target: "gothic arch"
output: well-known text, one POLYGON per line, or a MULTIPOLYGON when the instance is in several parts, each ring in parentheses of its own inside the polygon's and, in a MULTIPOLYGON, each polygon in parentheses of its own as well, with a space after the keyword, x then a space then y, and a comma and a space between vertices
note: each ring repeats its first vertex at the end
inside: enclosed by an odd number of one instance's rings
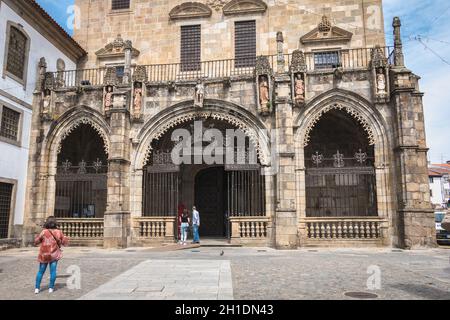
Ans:
POLYGON ((105 153, 109 154, 110 143, 109 139, 110 131, 108 125, 101 114, 91 109, 84 106, 73 108, 62 115, 57 123, 53 124, 50 129, 46 139, 46 150, 51 160, 55 160, 61 150, 62 143, 70 134, 72 132, 81 125, 84 124, 90 125, 99 135, 102 139, 104 143, 105 153))
MULTIPOLYGON (((302 149, 308 145, 311 132, 323 115, 332 110, 340 110, 347 113, 361 125, 367 135, 370 145, 374 145, 378 155, 387 155, 387 148, 389 144, 389 137, 386 124, 384 119, 377 109, 369 102, 364 98, 354 93, 340 89, 335 89, 318 96, 309 103, 301 114, 300 113, 295 122, 297 129, 295 136, 296 145, 296 149, 302 149)), ((385 156, 378 158, 378 163, 387 161, 385 156)))
POLYGON ((269 135, 264 124, 254 115, 240 106, 226 101, 211 99, 206 99, 202 109, 194 108, 194 104, 192 100, 181 102, 161 112, 150 119, 137 136, 139 143, 136 154, 134 156, 134 166, 136 170, 142 169, 150 156, 152 151, 151 143, 160 138, 171 129, 181 124, 200 118, 212 118, 212 119, 226 122, 244 131, 255 146, 261 163, 265 166, 270 165, 270 140, 269 135))

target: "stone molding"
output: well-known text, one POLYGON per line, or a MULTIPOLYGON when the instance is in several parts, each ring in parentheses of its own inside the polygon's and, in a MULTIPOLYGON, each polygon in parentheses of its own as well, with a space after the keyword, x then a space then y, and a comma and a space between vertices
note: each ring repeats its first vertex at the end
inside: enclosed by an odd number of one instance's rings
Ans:
POLYGON ((131 46, 132 57, 134 58, 140 56, 140 51, 133 47, 129 41, 124 41, 119 33, 115 40, 96 52, 95 53, 98 59, 108 59, 125 56, 125 50, 131 46))
POLYGON ((63 141, 76 129, 81 125, 84 124, 90 125, 99 135, 102 139, 104 143, 105 152, 108 156, 110 148, 109 141, 107 134, 101 127, 94 121, 86 116, 83 116, 75 120, 71 120, 68 127, 64 129, 63 133, 60 136, 57 143, 57 151, 58 155, 61 151, 63 141))
POLYGON ((251 14, 260 13, 264 13, 268 9, 267 5, 264 1, 260 0, 232 0, 223 7, 223 13, 225 16, 234 15, 251 14))
POLYGON ((299 39, 302 44, 313 44, 323 42, 333 42, 337 41, 348 42, 352 39, 353 33, 336 26, 332 25, 327 16, 323 16, 321 21, 316 28, 306 34, 299 39))
POLYGON ((186 2, 175 7, 171 10, 169 14, 170 20, 192 19, 199 18, 207 18, 212 15, 212 11, 209 7, 202 3, 196 2, 186 2))

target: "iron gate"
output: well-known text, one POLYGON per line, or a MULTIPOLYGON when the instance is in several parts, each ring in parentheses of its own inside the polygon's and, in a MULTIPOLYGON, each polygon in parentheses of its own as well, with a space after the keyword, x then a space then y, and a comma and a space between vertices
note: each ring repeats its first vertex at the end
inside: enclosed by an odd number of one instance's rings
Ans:
POLYGON ((227 204, 227 214, 232 217, 247 216, 265 216, 265 178, 261 173, 259 166, 253 166, 249 165, 247 169, 243 169, 244 166, 237 166, 241 169, 226 167, 227 173, 227 186, 228 191, 227 204))
POLYGON ((317 152, 307 164, 306 177, 306 213, 307 217, 362 217, 377 216, 376 178, 374 165, 371 165, 374 159, 369 157, 360 151, 356 153, 354 158, 345 158, 339 151, 331 158, 327 159, 317 152))
POLYGON ((143 197, 143 215, 148 216, 159 217, 176 216, 177 214, 179 198, 179 169, 177 166, 167 165, 155 165, 151 166, 147 166, 144 170, 143 179, 143 188, 144 192, 143 197))
POLYGON ((106 210, 107 196, 107 166, 105 166, 99 161, 95 162, 92 166, 88 166, 86 162, 82 161, 78 166, 72 166, 71 162, 65 161, 61 167, 58 167, 58 172, 56 176, 55 207, 54 215, 58 218, 102 218, 106 210))

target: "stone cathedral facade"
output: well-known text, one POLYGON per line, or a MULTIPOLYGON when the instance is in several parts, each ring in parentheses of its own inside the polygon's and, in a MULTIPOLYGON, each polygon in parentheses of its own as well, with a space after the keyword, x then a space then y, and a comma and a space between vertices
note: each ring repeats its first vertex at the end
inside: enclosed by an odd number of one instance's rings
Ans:
POLYGON ((201 237, 221 238, 234 244, 288 249, 309 246, 389 246, 410 248, 435 245, 434 214, 430 204, 422 96, 416 75, 405 66, 402 44, 400 19, 394 19, 391 30, 384 30, 381 0, 362 1, 336 0, 200 0, 196 2, 132 0, 78 1, 81 22, 73 37, 88 53, 78 64, 77 70, 48 70, 43 57, 33 105, 33 123, 24 242, 28 242, 46 217, 54 215, 73 243, 116 247, 141 246, 175 242, 178 237, 177 215, 195 205, 201 211, 201 237), (192 162, 174 163, 173 151, 181 141, 172 138, 177 130, 191 133, 207 142, 196 146, 203 150, 215 142, 218 150, 231 142, 208 139, 208 130, 221 134, 231 130, 244 132, 244 143, 232 152, 234 162, 209 163, 194 151, 192 162), (394 46, 386 46, 385 32, 394 35, 394 46))

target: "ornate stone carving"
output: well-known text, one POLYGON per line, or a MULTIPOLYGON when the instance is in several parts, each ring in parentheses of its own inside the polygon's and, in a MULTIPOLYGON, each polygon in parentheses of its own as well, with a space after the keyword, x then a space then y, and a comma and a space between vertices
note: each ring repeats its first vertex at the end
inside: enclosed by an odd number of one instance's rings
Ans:
POLYGON ((304 104, 305 102, 305 84, 304 80, 303 75, 302 73, 297 73, 294 80, 294 97, 295 105, 300 106, 304 104))
POLYGON ((268 57, 264 56, 258 56, 256 62, 255 73, 257 94, 258 100, 258 112, 262 115, 267 116, 272 110, 272 76, 273 72, 269 62, 268 57))
POLYGON ((196 85, 195 87, 194 102, 194 106, 197 107, 203 107, 204 100, 205 96, 205 87, 203 83, 199 80, 196 85))
POLYGON ((266 154, 263 150, 259 141, 259 137, 258 132, 246 125, 244 121, 231 114, 226 114, 207 111, 199 113, 198 111, 190 112, 189 113, 174 117, 168 121, 167 121, 150 136, 150 142, 146 152, 143 165, 145 165, 149 160, 152 153, 152 143, 154 140, 158 140, 166 133, 170 130, 184 123, 200 119, 206 119, 210 118, 219 121, 224 121, 243 131, 253 144, 257 152, 258 157, 262 165, 268 165, 270 162, 270 154, 266 154))
POLYGON ((292 55, 292 60, 290 68, 291 76, 292 90, 291 88, 292 94, 292 99, 294 102, 294 106, 298 107, 304 105, 305 101, 306 93, 306 74, 307 70, 306 59, 303 51, 299 50, 295 50, 292 55))
POLYGON ((207 3, 209 6, 217 11, 220 11, 224 6, 226 2, 226 0, 207 0, 207 3))
POLYGON ((142 82, 135 82, 133 92, 133 118, 136 119, 141 119, 142 117, 142 112, 143 92, 143 87, 142 82))
POLYGON ((109 85, 105 87, 104 92, 104 103, 103 101, 104 111, 106 112, 110 110, 112 108, 113 104, 113 95, 114 87, 110 85, 109 85))
POLYGON ((318 42, 333 42, 337 41, 344 42, 349 42, 354 34, 339 27, 332 25, 327 16, 323 16, 320 22, 316 28, 311 31, 300 38, 301 44, 314 44, 318 42))
POLYGON ((147 70, 145 66, 136 66, 136 67, 133 74, 133 82, 139 82, 146 83, 148 80, 147 70))
POLYGON ((310 135, 315 126, 319 122, 323 115, 332 110, 341 110, 346 112, 350 115, 357 121, 361 124, 368 137, 369 145, 375 145, 375 134, 371 126, 367 120, 362 115, 352 108, 338 103, 334 103, 324 108, 311 119, 305 131, 304 136, 303 147, 307 147, 310 141, 310 135))
POLYGON ((297 73, 301 72, 302 73, 306 73, 307 71, 307 67, 305 55, 303 51, 301 50, 295 50, 292 54, 292 60, 290 68, 291 73, 297 73))
POLYGON ((258 56, 256 60, 256 65, 255 69, 256 75, 272 75, 273 72, 268 58, 267 56, 258 56))
POLYGON ((106 86, 116 86, 118 82, 117 76, 117 72, 115 67, 108 67, 105 72, 103 83, 106 86))
POLYGON ((196 2, 186 2, 182 4, 175 7, 170 11, 169 16, 171 20, 187 19, 198 18, 204 18, 212 16, 212 11, 209 7, 202 3, 196 2))
POLYGON ((42 105, 41 115, 43 119, 48 120, 51 118, 51 109, 52 95, 52 91, 49 89, 45 89, 43 94, 42 105))
POLYGON ((53 90, 55 87, 55 81, 54 74, 50 72, 47 72, 45 75, 44 89, 46 89, 53 90))
POLYGON ((41 57, 38 65, 39 71, 39 78, 36 84, 36 88, 34 88, 38 91, 42 91, 44 89, 45 83, 46 74, 47 70, 47 66, 46 59, 43 57, 41 57))
POLYGON ((264 13, 267 9, 267 5, 264 1, 260 0, 232 0, 224 6, 223 11, 224 15, 238 15, 247 14, 264 13))
POLYGON ((393 21, 394 35, 394 62, 395 66, 402 67, 406 66, 405 65, 403 50, 401 35, 401 21, 399 17, 394 17, 393 21))
POLYGON ((119 33, 116 39, 112 42, 108 44, 103 48, 99 50, 95 53, 98 59, 108 59, 120 57, 125 57, 125 50, 130 50, 131 48, 131 53, 132 57, 137 57, 140 55, 140 51, 132 47, 131 41, 124 41, 119 33))
POLYGON ((371 52, 371 62, 372 74, 373 92, 376 103, 385 103, 389 102, 389 93, 390 89, 389 78, 389 63, 384 51, 380 46, 376 46, 371 52))

